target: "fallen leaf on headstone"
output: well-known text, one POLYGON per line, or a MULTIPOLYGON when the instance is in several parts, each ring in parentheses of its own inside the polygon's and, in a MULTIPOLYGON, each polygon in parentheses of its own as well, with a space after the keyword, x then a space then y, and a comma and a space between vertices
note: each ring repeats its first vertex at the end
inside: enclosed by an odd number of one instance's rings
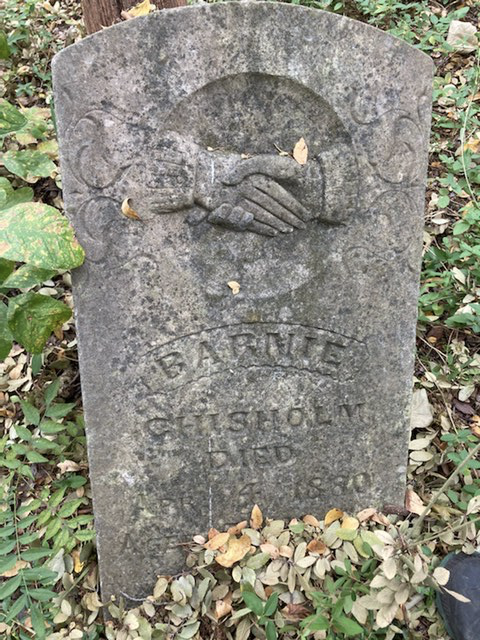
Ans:
POLYGON ((416 492, 408 488, 406 491, 405 502, 405 506, 408 511, 415 514, 420 515, 423 513, 425 506, 423 502, 416 492))
POLYGON ((148 15, 151 11, 155 9, 155 5, 154 5, 148 0, 144 0, 130 9, 126 11, 122 11, 121 14, 124 19, 129 19, 137 17, 142 16, 148 15))
POLYGON ((261 527, 263 520, 263 515, 259 507, 255 504, 251 512, 250 525, 253 529, 258 529, 261 527))
POLYGON ((447 584, 449 580, 450 576, 450 574, 449 570, 444 567, 438 567, 434 570, 433 575, 433 577, 439 585, 443 586, 447 584))
POLYGON ((240 289, 240 285, 238 282, 234 281, 231 281, 227 282, 228 287, 232 290, 232 294, 235 295, 236 295, 239 293, 240 289))
POLYGON ((71 460, 66 460, 62 462, 57 464, 57 466, 60 470, 61 475, 62 473, 72 472, 80 470, 80 466, 75 462, 71 460))
POLYGON ((475 51, 478 47, 478 43, 476 35, 477 30, 473 23, 454 20, 452 20, 449 27, 447 38, 447 43, 454 48, 454 50, 460 53, 470 53, 475 51))
POLYGON ((249 551, 251 544, 251 540, 249 536, 244 534, 239 539, 235 538, 230 538, 227 545, 227 551, 223 554, 216 555, 215 561, 222 566, 227 567, 231 567, 236 562, 242 559, 249 551))
POLYGON ((230 534, 227 532, 223 533, 219 533, 213 537, 206 543, 204 545, 205 548, 212 550, 217 550, 221 547, 225 545, 230 537, 230 534))
POLYGON ((418 389, 413 392, 411 407, 411 429, 423 429, 429 426, 433 420, 433 416, 427 393, 425 389, 418 389))
POLYGON ((304 523, 315 527, 318 528, 321 526, 319 520, 314 516, 309 514, 304 516, 303 521, 304 523))
POLYGON ((122 203, 121 207, 121 211, 124 216, 131 219, 137 220, 141 220, 141 219, 137 212, 131 208, 129 202, 130 198, 126 198, 122 203))
POLYGON ((339 509, 335 508, 329 510, 325 516, 325 517, 324 523, 326 527, 335 521, 340 519, 344 514, 344 512, 339 509))
POLYGON ((304 165, 307 163, 308 155, 308 148, 305 141, 303 137, 295 144, 293 151, 293 157, 300 165, 304 165))
POLYGON ((307 549, 310 553, 315 554, 324 554, 327 549, 327 547, 322 541, 314 539, 309 542, 307 546, 307 549))
POLYGON ((197 544, 204 545, 206 541, 205 537, 200 535, 196 535, 193 537, 193 541, 197 544))

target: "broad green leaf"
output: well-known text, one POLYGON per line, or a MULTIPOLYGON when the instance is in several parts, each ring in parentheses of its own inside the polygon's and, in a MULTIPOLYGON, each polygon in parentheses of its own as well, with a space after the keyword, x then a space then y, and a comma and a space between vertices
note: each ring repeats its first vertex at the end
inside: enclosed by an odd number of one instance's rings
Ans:
POLYGON ((50 590, 42 588, 38 588, 34 589, 29 589, 29 595, 34 599, 38 601, 45 602, 52 601, 58 594, 50 590))
POLYGON ((26 456, 29 462, 35 463, 39 463, 48 462, 48 459, 46 458, 36 451, 31 450, 26 453, 26 456))
POLYGON ((82 265, 84 258, 84 251, 74 236, 73 230, 68 221, 57 209, 41 203, 23 203, 10 208, 6 211, 0 213, 0 229, 1 233, 0 252, 1 257, 11 260, 28 263, 35 266, 46 269, 69 269, 82 265))
POLYGON ((26 124, 27 120, 17 108, 12 105, 5 99, 0 99, 0 136, 4 136, 8 134, 19 130, 26 124))
POLYGON ((40 451, 54 451, 58 449, 58 445, 54 442, 51 441, 44 438, 36 438, 31 441, 31 446, 40 451))
POLYGON ((20 405, 21 405, 25 420, 27 424, 31 424, 37 426, 40 421, 40 414, 39 410, 30 403, 20 398, 20 405))
POLYGON ((7 178, 0 177, 0 212, 19 204, 33 201, 34 191, 29 187, 23 187, 15 190, 7 178))
POLYGON ((40 426, 41 432, 49 435, 56 434, 66 429, 66 425, 57 423, 51 420, 43 420, 40 426))
POLYGON ((5 599, 14 593, 18 588, 22 582, 22 578, 21 573, 3 583, 0 589, 0 601, 5 599))
POLYGON ((0 258, 0 286, 3 286, 3 283, 9 276, 13 271, 15 267, 15 262, 0 258))
POLYGON ((9 540, 4 543, 0 543, 0 556, 5 555, 9 553, 15 548, 16 544, 16 540, 9 540))
POLYGON ((32 439, 32 435, 31 431, 27 428, 19 425, 15 425, 15 430, 20 439, 25 441, 29 441, 32 439))
POLYGON ((46 567, 37 567, 35 568, 22 570, 22 573, 26 580, 31 581, 41 581, 50 583, 55 581, 57 576, 55 572, 51 570, 46 567))
POLYGON ((324 616, 320 614, 315 614, 305 619, 301 622, 301 627, 309 631, 310 632, 323 631, 328 629, 330 625, 329 620, 324 616))
POLYGON ((75 403, 61 403, 50 406, 45 413, 46 417, 57 419, 62 418, 69 414, 76 405, 75 403))
POLYGON ((247 607, 254 613, 258 616, 262 616, 264 609, 264 604, 262 600, 252 591, 246 591, 242 593, 242 597, 247 607))
POLYGON ((270 595, 264 607, 263 615, 268 616, 272 616, 275 612, 277 608, 278 604, 278 599, 279 595, 276 591, 270 595))
POLYGON ((40 608, 36 605, 32 603, 30 610, 30 615, 33 628, 35 632, 35 640, 44 640, 46 636, 45 629, 45 622, 44 617, 40 608))
POLYGON ((61 382, 62 381, 58 378, 50 384, 46 388, 44 395, 45 403, 48 408, 49 406, 58 394, 61 382))
POLYGON ((5 620, 7 623, 12 620, 16 618, 19 613, 28 606, 28 596, 24 593, 19 597, 9 609, 8 614, 5 620))
POLYGON ((75 499, 67 502, 59 509, 58 514, 59 517, 64 518, 71 516, 78 508, 83 503, 83 499, 75 499))
POLYGON ((269 620, 266 625, 266 636, 267 640, 277 640, 278 636, 277 631, 275 624, 272 620, 269 620))
POLYGON ((14 567, 17 561, 17 556, 14 554, 5 557, 0 560, 0 575, 14 567))
POLYGON ((32 547, 21 552, 21 558, 26 561, 33 561, 52 555, 53 550, 42 547, 32 547))
POLYGON ((9 48, 7 36, 5 32, 6 31, 0 30, 0 59, 4 60, 9 58, 10 54, 10 50, 9 48))
POLYGON ((4 165, 7 170, 16 175, 29 182, 35 182, 37 178, 44 177, 49 177, 57 168, 48 155, 36 150, 25 149, 23 150, 10 150, 3 154, 2 159, 4 165))
POLYGON ((30 287, 44 282, 54 276, 56 272, 55 270, 45 269, 29 264, 24 264, 8 277, 2 284, 3 287, 21 289, 30 287))
POLYGON ((84 530, 82 531, 78 531, 74 534, 76 539, 82 542, 93 540, 95 537, 95 531, 91 530, 84 530))
MULTIPOLYGON (((34 144, 38 139, 43 141, 49 128, 50 108, 32 107, 22 109, 22 114, 26 119, 26 123, 19 132, 15 134, 17 141, 22 145, 34 144)), ((51 156, 50 149, 51 145, 42 148, 39 144, 36 150, 51 156)), ((55 145, 57 141, 50 141, 55 145)))
POLYGON ((52 332, 63 325, 71 316, 71 309, 63 303, 50 297, 30 292, 11 299, 8 310, 8 325, 15 340, 32 353, 40 353, 52 332))
POLYGON ((0 302, 0 361, 3 361, 8 356, 13 344, 13 337, 8 325, 8 309, 6 305, 2 302, 0 302))
POLYGON ((349 637, 353 637, 357 636, 362 635, 364 630, 356 621, 345 616, 340 616, 333 621, 334 627, 340 631, 345 635, 349 637))

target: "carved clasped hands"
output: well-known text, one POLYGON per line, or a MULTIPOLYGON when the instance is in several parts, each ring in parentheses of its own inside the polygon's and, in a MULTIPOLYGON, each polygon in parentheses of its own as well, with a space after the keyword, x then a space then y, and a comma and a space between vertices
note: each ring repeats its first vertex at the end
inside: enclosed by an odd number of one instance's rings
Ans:
POLYGON ((198 157, 194 196, 195 202, 209 212, 207 218, 208 222, 238 231, 249 231, 263 235, 270 236, 305 228, 305 223, 310 217, 309 212, 295 196, 278 182, 283 181, 301 180, 306 169, 291 158, 264 154, 249 158, 243 158, 236 154, 228 154, 221 152, 207 152, 201 151, 198 157))

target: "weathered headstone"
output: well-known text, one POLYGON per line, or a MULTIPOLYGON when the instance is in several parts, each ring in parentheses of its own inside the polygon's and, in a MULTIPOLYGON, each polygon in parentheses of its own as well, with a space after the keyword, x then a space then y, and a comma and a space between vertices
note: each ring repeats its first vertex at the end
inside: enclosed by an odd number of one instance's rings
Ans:
POLYGON ((61 52, 55 59, 54 76, 66 206, 88 258, 75 275, 74 286, 90 464, 104 595, 123 593, 135 598, 147 595, 157 573, 179 571, 183 555, 177 544, 197 532, 245 518, 255 502, 275 517, 299 516, 337 506, 347 509, 402 502, 404 489, 431 94, 432 63, 425 55, 397 39, 355 21, 314 10, 273 3, 229 3, 166 11, 112 27, 61 52))

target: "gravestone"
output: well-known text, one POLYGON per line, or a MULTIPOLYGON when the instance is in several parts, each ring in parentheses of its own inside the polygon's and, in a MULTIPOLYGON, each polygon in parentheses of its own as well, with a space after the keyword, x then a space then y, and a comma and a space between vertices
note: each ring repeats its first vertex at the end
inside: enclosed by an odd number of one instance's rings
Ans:
POLYGON ((156 13, 109 28, 61 52, 54 60, 54 80, 66 208, 87 255, 85 265, 73 274, 82 382, 103 593, 140 598, 148 594, 157 574, 180 571, 184 555, 178 544, 213 526, 219 528, 247 517, 254 503, 276 518, 323 513, 333 505, 348 510, 403 501, 411 391, 433 65, 428 57, 406 44, 371 27, 340 16, 293 6, 260 2, 205 5, 156 13))

